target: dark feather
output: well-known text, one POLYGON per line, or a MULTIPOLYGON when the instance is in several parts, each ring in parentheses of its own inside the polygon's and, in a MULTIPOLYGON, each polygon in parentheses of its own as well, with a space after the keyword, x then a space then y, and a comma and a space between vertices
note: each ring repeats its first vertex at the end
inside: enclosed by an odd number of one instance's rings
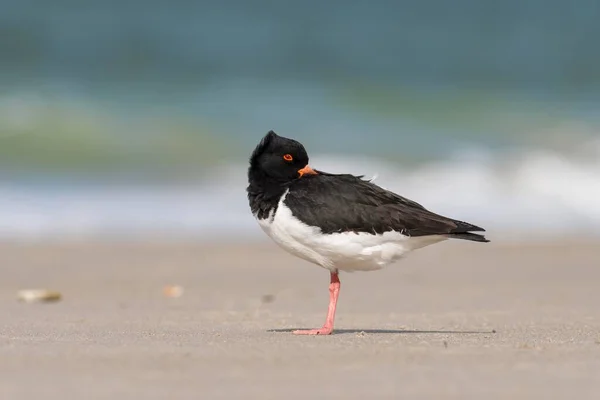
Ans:
POLYGON ((470 241, 483 242, 488 242, 490 241, 483 236, 483 235, 471 233, 459 233, 455 234, 450 234, 449 237, 457 239, 470 240, 470 241))
POLYGON ((367 232, 380 234, 393 229, 409 236, 446 235, 451 238, 481 241, 488 241, 483 236, 470 233, 472 231, 486 231, 482 228, 465 222, 452 219, 430 212, 418 203, 389 191, 359 177, 351 175, 336 175, 319 171, 318 175, 307 176, 296 180, 289 186, 290 190, 286 197, 285 202, 295 216, 308 225, 320 227, 323 233, 346 232, 367 232))
POLYGON ((269 143, 275 138, 279 136, 272 130, 270 130, 261 140, 252 153, 250 159, 250 164, 253 165, 261 154, 262 154, 269 145, 269 143))

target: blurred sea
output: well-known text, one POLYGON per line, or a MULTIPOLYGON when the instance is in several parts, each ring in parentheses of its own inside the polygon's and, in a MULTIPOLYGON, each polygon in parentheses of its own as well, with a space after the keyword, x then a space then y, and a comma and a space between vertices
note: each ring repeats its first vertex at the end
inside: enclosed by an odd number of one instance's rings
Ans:
POLYGON ((249 211, 245 195, 247 158, 259 139, 270 129, 305 143, 315 169, 377 176, 376 183, 410 197, 437 212, 487 227, 490 237, 529 238, 569 235, 600 234, 600 29, 600 2, 589 0, 572 3, 555 0, 376 2, 171 1, 75 2, 69 0, 0 2, 0 237, 24 239, 111 237, 183 237, 243 239, 262 236, 249 211))

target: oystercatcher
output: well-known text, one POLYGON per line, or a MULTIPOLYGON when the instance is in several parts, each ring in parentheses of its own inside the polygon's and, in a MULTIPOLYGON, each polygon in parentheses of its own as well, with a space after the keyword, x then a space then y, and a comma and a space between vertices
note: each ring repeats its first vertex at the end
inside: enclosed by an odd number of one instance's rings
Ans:
POLYGON ((261 227, 277 244, 290 253, 330 271, 330 299, 326 322, 320 329, 294 331, 293 334, 314 335, 327 335, 333 331, 335 312, 340 288, 339 271, 366 271, 377 270, 396 261, 409 252, 448 239, 461 239, 479 242, 489 242, 484 236, 471 232, 483 232, 483 228, 464 222, 452 219, 430 212, 418 203, 386 190, 359 176, 347 174, 334 174, 312 169, 309 165, 309 158, 303 145, 297 141, 277 135, 274 131, 269 131, 256 147, 250 158, 247 193, 251 210, 261 227))

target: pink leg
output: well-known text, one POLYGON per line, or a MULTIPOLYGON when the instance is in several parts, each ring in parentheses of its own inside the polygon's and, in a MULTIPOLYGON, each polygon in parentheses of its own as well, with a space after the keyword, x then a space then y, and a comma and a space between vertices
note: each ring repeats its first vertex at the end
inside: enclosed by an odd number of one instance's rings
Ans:
POLYGON ((328 312, 327 316, 326 321, 323 327, 319 329, 305 330, 297 330, 293 332, 293 334, 300 335, 327 335, 331 334, 333 330, 336 307, 340 289, 340 282, 337 271, 331 273, 331 279, 329 287, 330 297, 328 312))

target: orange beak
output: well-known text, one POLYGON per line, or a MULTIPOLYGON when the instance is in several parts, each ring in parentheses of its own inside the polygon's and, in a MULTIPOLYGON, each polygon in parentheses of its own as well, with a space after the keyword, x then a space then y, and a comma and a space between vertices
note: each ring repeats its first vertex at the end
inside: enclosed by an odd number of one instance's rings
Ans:
POLYGON ((306 165, 306 166, 298 171, 299 175, 299 177, 301 177, 305 175, 315 175, 318 173, 312 169, 309 165, 306 165))

